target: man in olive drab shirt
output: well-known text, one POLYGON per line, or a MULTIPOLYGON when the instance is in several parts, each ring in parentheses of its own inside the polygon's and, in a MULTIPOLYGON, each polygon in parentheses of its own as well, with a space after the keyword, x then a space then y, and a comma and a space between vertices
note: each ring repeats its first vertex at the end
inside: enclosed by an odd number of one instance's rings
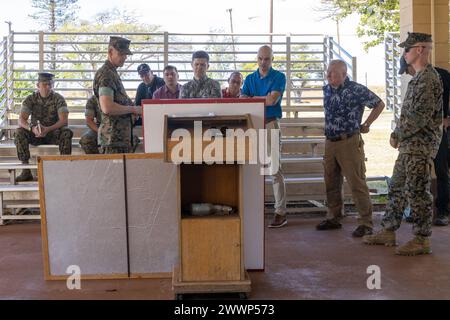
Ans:
POLYGON ((132 54, 129 48, 130 40, 119 37, 111 37, 108 50, 108 59, 102 67, 97 72, 94 79, 93 89, 95 95, 99 101, 102 117, 98 135, 98 140, 102 153, 106 154, 127 153, 131 152, 134 148, 134 140, 132 132, 134 117, 142 114, 142 106, 135 106, 127 94, 116 68, 122 67, 128 55, 132 54))
POLYGON ((221 98, 222 96, 220 84, 218 81, 212 79, 207 76, 207 71, 209 68, 209 64, 210 58, 207 52, 203 51, 195 51, 192 57, 192 66, 194 73, 194 79, 183 85, 180 94, 181 99, 210 98, 221 98))
MULTIPOLYGON (((49 73, 39 73, 37 86, 38 91, 28 96, 23 102, 18 122, 19 126, 15 135, 15 143, 19 160, 24 164, 28 164, 30 157, 29 145, 35 145, 52 144, 59 145, 59 151, 61 155, 70 155, 72 150, 72 142, 73 132, 67 127, 68 123, 68 113, 69 113, 65 99, 60 94, 53 92, 54 75, 49 73), (28 124, 28 120, 31 114, 31 124, 28 124)), ((16 178, 16 182, 30 181, 34 180, 30 169, 26 169, 16 178)))

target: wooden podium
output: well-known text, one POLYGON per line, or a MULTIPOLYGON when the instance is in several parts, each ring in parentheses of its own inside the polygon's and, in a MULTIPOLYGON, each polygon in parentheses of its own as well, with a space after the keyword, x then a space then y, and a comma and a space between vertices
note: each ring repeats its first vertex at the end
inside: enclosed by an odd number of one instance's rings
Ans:
MULTIPOLYGON (((183 151, 190 153, 192 161, 178 165, 178 200, 180 237, 179 238, 179 264, 174 267, 173 282, 173 289, 178 299, 184 294, 193 293, 217 293, 234 292, 246 296, 251 290, 251 282, 245 269, 243 243, 244 218, 242 165, 237 163, 238 159, 243 160, 249 157, 249 150, 234 148, 234 159, 231 163, 229 156, 225 159, 227 152, 223 152, 223 163, 205 164, 212 159, 199 158, 213 141, 202 140, 199 150, 202 154, 194 154, 194 148, 183 151), (231 214, 223 215, 207 215, 197 216, 190 212, 191 205, 204 203, 225 205, 234 209, 231 214)), ((202 135, 208 130, 222 128, 247 130, 252 128, 250 115, 224 116, 199 117, 165 118, 165 159, 169 162, 173 160, 172 150, 177 145, 171 138, 173 132, 178 129, 183 129, 192 132, 196 121, 202 121, 202 135)), ((226 151, 225 141, 219 134, 216 138, 223 146, 226 151)), ((212 155, 217 161, 217 155, 213 151, 212 155)), ((223 138, 227 137, 223 129, 223 138)), ((246 143, 244 149, 250 145, 246 143)))

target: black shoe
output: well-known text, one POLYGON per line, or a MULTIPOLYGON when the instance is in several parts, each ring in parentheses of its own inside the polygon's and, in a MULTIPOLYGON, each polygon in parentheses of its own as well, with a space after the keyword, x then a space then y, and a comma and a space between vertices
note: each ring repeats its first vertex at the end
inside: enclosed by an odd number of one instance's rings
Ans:
POLYGON ((24 169, 19 176, 17 176, 15 180, 17 183, 20 182, 33 181, 34 179, 30 169, 24 169))
POLYGON ((449 223, 448 217, 444 216, 445 217, 439 217, 434 220, 434 225, 437 226, 447 226, 449 223))
POLYGON ((271 228, 280 228, 286 225, 287 224, 287 220, 286 216, 278 215, 280 214, 275 214, 275 215, 271 223, 268 227, 271 228))
POLYGON ((318 230, 327 230, 338 229, 342 228, 342 224, 341 224, 338 222, 331 220, 325 220, 316 226, 317 231, 318 230))
POLYGON ((366 235, 372 235, 373 233, 373 229, 370 227, 364 225, 360 225, 353 231, 352 236, 355 237, 362 237, 366 235))

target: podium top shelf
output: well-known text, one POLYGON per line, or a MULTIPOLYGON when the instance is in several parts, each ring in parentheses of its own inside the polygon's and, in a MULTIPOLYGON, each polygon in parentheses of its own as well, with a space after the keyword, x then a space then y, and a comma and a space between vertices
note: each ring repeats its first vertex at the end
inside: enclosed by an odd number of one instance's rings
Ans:
POLYGON ((185 116, 167 115, 165 120, 166 124, 166 128, 174 128, 192 127, 194 124, 194 122, 202 122, 203 127, 207 127, 217 125, 229 125, 233 127, 239 127, 247 129, 252 128, 253 126, 250 114, 245 114, 243 115, 222 115, 218 116, 214 115, 207 115, 185 116))
POLYGON ((155 99, 148 99, 142 100, 142 106, 149 105, 147 106, 157 105, 190 104, 200 105, 205 104, 205 105, 210 104, 251 104, 260 103, 264 108, 265 98, 200 98, 198 99, 161 99, 163 100, 155 99))

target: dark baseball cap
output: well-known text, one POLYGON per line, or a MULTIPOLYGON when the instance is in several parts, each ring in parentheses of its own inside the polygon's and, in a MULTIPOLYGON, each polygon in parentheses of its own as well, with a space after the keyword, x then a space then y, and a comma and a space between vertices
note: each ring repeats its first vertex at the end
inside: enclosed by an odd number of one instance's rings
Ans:
POLYGON ((38 73, 38 82, 52 82, 54 79, 55 75, 50 73, 46 73, 42 72, 44 73, 38 73))
POLYGON ((129 55, 132 55, 132 53, 129 48, 131 41, 125 38, 113 36, 110 37, 109 46, 114 48, 121 53, 129 55))
POLYGON ((422 42, 432 42, 432 36, 428 34, 415 32, 408 32, 408 36, 407 39, 403 42, 399 44, 399 47, 406 48, 413 46, 417 43, 422 42))
POLYGON ((147 74, 151 70, 149 66, 150 65, 143 63, 145 64, 140 64, 137 69, 138 74, 141 75, 147 74))

